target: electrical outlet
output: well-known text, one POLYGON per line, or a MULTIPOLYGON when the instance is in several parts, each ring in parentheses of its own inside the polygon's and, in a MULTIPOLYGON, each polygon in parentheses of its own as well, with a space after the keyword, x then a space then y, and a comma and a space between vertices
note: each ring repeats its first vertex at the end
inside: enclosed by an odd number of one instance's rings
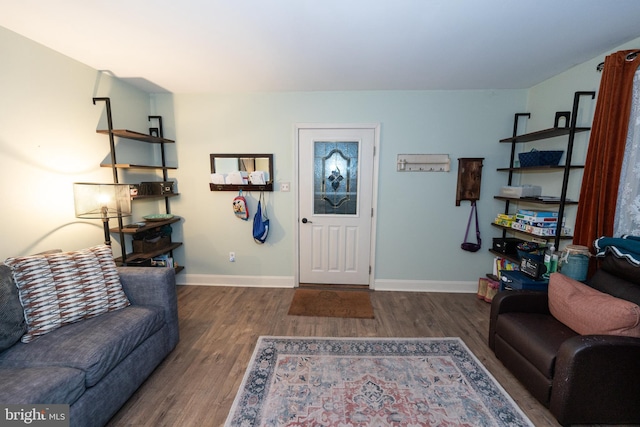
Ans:
POLYGON ((282 182, 280 185, 280 191, 283 192, 289 192, 290 190, 290 183, 288 182, 282 182))
POLYGON ((229 262, 235 262, 235 252, 229 252, 229 262))

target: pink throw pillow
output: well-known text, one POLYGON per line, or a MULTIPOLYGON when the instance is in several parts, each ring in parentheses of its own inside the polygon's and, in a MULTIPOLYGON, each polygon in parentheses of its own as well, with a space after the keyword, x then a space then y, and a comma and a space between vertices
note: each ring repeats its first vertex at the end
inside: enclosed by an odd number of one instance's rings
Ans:
POLYGON ((601 334, 640 337, 640 307, 636 304, 601 292, 559 273, 553 273, 550 278, 548 290, 550 312, 558 320, 581 335, 601 334))

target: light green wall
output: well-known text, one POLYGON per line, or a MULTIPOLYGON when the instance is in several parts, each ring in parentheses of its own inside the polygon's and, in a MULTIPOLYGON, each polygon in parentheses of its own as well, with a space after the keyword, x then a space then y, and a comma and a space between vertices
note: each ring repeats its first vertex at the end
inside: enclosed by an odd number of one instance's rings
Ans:
MULTIPOLYGON (((4 221, 0 221, 0 261, 9 256, 29 254, 54 248, 74 250, 103 242, 102 222, 75 219, 72 186, 72 182, 111 182, 110 169, 97 167, 108 154, 109 140, 104 136, 96 134, 96 129, 106 126, 103 104, 93 105, 92 96, 110 96, 117 100, 114 106, 114 122, 135 129, 145 129, 148 95, 106 74, 97 71, 0 27, 0 137, 0 177, 4 221)), ((132 147, 133 153, 140 148, 132 147)))
MULTIPOLYGON (((535 114, 526 126, 528 131, 550 126, 555 111, 570 109, 573 91, 597 88, 599 76, 592 71, 603 56, 528 90, 479 91, 343 92, 148 95, 108 74, 99 72, 0 27, 0 94, 0 151, 5 221, 1 222, 0 258, 54 248, 77 249, 102 242, 101 224, 74 218, 71 184, 78 181, 110 182, 110 170, 96 166, 108 155, 108 139, 94 132, 105 125, 104 106, 91 104, 92 96, 111 96, 115 127, 144 131, 148 128, 147 113, 163 115, 166 136, 178 140, 168 151, 169 162, 180 166, 173 174, 181 195, 172 202, 173 212, 186 218, 182 227, 177 227, 175 238, 186 243, 175 255, 187 268, 180 281, 205 281, 211 276, 237 278, 239 283, 258 277, 292 278, 295 273, 295 224, 294 127, 296 123, 380 123, 380 141, 375 280, 417 283, 417 288, 432 282, 471 285, 490 270, 492 256, 485 250, 499 231, 488 225, 503 205, 492 198, 505 181, 505 176, 494 170, 507 164, 509 149, 496 141, 511 134, 513 113, 528 110, 535 114), (269 211, 273 227, 267 244, 259 247, 251 239, 251 224, 234 218, 231 208, 232 193, 208 191, 210 152, 271 152, 275 156, 275 182, 291 182, 292 193, 268 193, 269 211), (460 251, 470 204, 455 207, 457 159, 461 157, 485 157, 479 210, 484 249, 475 254, 460 251), (394 162, 398 153, 447 153, 452 159, 451 173, 398 173, 394 162), (236 252, 237 261, 232 264, 226 259, 229 251, 236 252)), ((150 154, 138 145, 119 142, 124 157, 131 162, 150 154)), ((134 220, 156 207, 138 203, 134 220)), ((140 176, 123 175, 124 182, 140 182, 140 176)), ((254 207, 257 194, 248 195, 254 207)))
MULTIPOLYGON (((181 166, 176 175, 181 195, 173 204, 175 212, 187 218, 183 227, 185 246, 181 249, 189 274, 291 276, 295 274, 295 190, 294 127, 296 123, 380 123, 378 210, 375 219, 377 227, 376 279, 393 280, 473 281, 491 269, 491 258, 487 251, 472 254, 460 250, 470 206, 467 201, 455 207, 457 159, 461 157, 486 157, 479 207, 482 233, 487 247, 494 233, 489 224, 497 208, 492 196, 503 182, 494 170, 508 161, 509 152, 497 143, 498 139, 510 134, 512 113, 526 107, 526 91, 450 91, 287 93, 169 95, 156 97, 155 104, 159 112, 166 108, 175 116, 175 132, 178 161, 181 166), (277 191, 268 195, 272 229, 266 246, 257 246, 251 238, 251 225, 234 217, 231 208, 234 193, 209 191, 209 154, 217 152, 273 152, 275 159, 275 181, 292 183, 290 194, 277 191), (396 156, 400 153, 423 153, 450 154, 453 169, 448 173, 396 173, 396 156), (229 251, 236 252, 236 263, 227 261, 229 251)), ((252 194, 250 200, 253 208, 258 194, 252 194)))

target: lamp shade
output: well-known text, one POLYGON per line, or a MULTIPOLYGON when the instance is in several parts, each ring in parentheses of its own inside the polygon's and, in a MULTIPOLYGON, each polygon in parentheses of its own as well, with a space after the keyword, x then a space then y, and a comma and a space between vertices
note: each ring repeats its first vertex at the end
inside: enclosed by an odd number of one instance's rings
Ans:
POLYGON ((100 219, 122 217, 131 215, 131 201, 129 184, 109 184, 87 183, 74 183, 74 192, 75 216, 79 218, 92 219, 100 219))

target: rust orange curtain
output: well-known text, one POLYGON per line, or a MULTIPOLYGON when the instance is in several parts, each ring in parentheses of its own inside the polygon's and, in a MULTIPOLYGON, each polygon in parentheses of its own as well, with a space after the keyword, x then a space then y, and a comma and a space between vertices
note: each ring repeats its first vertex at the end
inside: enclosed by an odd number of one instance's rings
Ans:
POLYGON ((618 51, 606 57, 592 126, 578 206, 573 243, 591 248, 595 239, 602 236, 612 236, 619 181, 624 154, 632 99, 633 78, 640 59, 627 60, 626 56, 638 50, 618 51))

